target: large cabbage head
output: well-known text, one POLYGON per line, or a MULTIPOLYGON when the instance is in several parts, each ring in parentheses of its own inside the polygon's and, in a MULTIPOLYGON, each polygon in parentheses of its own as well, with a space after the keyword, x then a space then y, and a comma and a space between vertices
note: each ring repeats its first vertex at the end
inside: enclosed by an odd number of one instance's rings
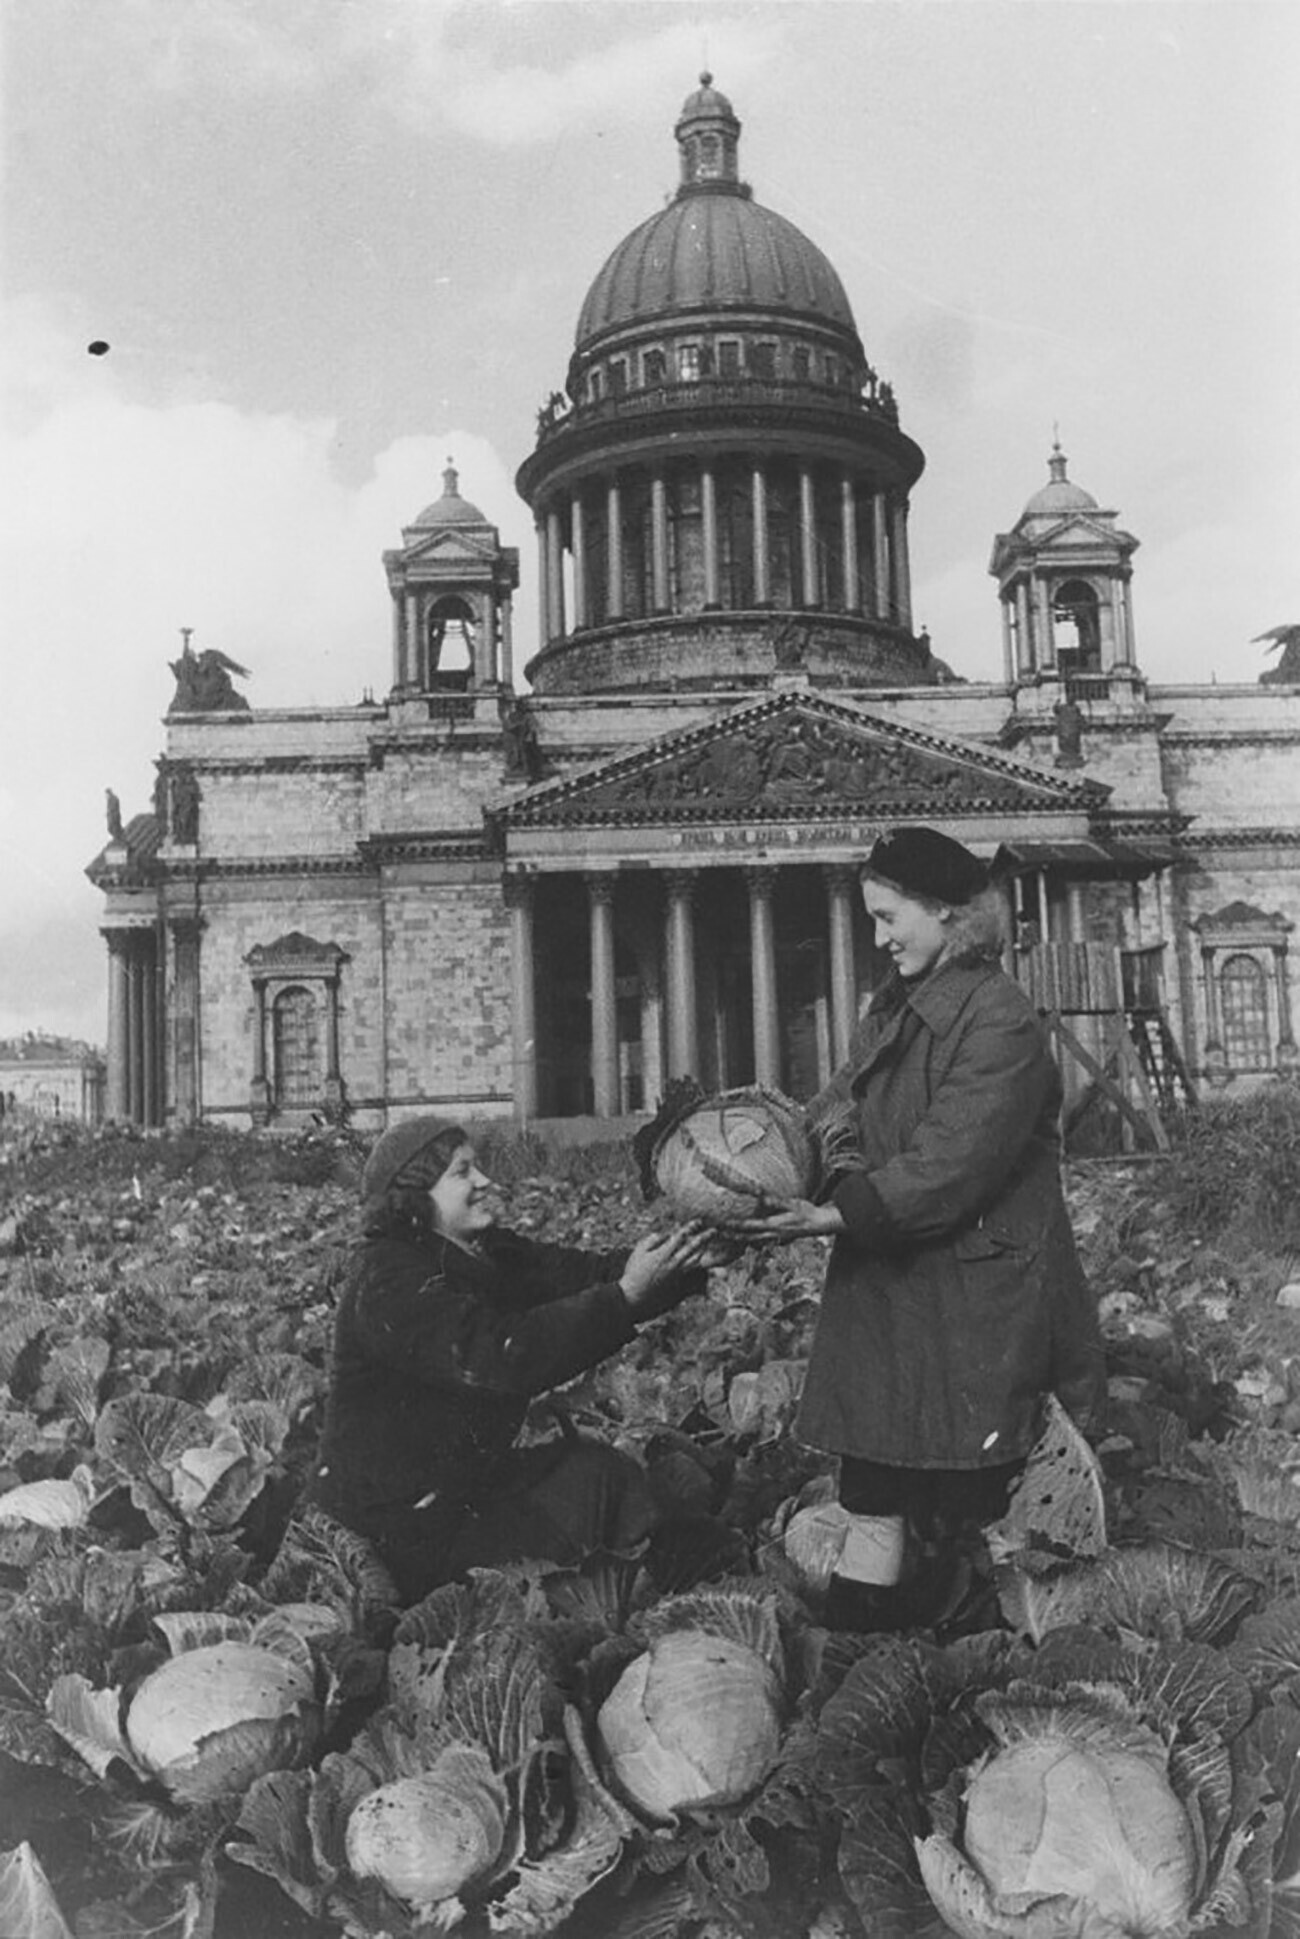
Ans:
POLYGON ((69 1674, 55 1680, 46 1703, 51 1723, 101 1777, 120 1761, 142 1779, 157 1782, 180 1804, 197 1805, 240 1797, 258 1775, 302 1763, 314 1747, 322 1720, 316 1697, 315 1661, 306 1634, 322 1627, 317 1612, 305 1611, 295 1627, 295 1612, 287 1610, 256 1625, 206 1614, 165 1615, 154 1619, 174 1653, 140 1683, 127 1701, 118 1688, 94 1690, 84 1677, 69 1674))
POLYGON ((1003 1744, 968 1772, 960 1842, 937 1832, 916 1844, 922 1876, 946 1923, 968 1939, 1026 1932, 1047 1939, 1156 1939, 1186 1933, 1200 1879, 1193 1826, 1170 1782, 1167 1750, 1159 1735, 1138 1722, 1069 1705, 1032 1712, 994 1705, 980 1708, 1003 1744))
POLYGON ((780 1680, 764 1656, 740 1642, 695 1628, 668 1631, 628 1665, 598 1713, 597 1730, 610 1773, 623 1794, 651 1818, 668 1821, 683 1807, 738 1802, 761 1783, 778 1756, 782 1731, 780 1680))
POLYGON ((705 1098, 666 1131, 654 1149, 652 1163, 656 1181, 677 1217, 702 1219, 718 1225, 753 1216, 762 1200, 809 1196, 815 1185, 818 1169, 818 1148, 801 1107, 777 1092, 754 1086, 705 1098))
POLYGON ((491 1874, 504 1846, 509 1802, 505 1788, 486 1755, 477 1747, 451 1746, 441 1752, 429 1770, 386 1783, 361 1798, 346 1823, 346 1857, 356 1879, 376 1879, 393 1896, 420 1912, 457 1896, 464 1887, 491 1874))

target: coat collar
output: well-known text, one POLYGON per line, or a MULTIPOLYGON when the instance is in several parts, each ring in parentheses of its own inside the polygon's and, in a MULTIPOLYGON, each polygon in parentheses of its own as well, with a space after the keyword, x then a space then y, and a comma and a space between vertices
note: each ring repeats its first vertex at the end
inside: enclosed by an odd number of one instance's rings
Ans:
POLYGON ((953 1026, 973 991, 993 974, 999 973, 998 966, 983 959, 956 959, 942 963, 910 990, 896 977, 891 979, 871 1002, 869 1014, 879 1017, 883 1031, 888 1033, 909 1008, 934 1035, 943 1035, 953 1026))

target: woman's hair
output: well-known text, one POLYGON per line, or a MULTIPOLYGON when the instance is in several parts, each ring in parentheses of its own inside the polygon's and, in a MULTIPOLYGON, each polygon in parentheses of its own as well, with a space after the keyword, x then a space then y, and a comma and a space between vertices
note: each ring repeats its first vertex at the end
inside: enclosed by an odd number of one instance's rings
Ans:
POLYGON ((875 882, 935 913, 943 909, 949 910, 951 917, 942 954, 943 961, 995 961, 1001 957, 1009 937, 1009 922, 1004 895, 999 887, 992 883, 976 892, 967 903, 949 903, 936 898, 904 890, 887 876, 864 865, 860 871, 861 883, 875 882))

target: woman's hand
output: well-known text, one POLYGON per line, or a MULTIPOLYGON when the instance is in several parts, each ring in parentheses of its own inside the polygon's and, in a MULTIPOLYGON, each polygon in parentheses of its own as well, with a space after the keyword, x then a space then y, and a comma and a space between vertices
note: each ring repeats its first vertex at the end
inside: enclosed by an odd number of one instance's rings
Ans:
POLYGON ((708 1252, 718 1236, 697 1220, 663 1233, 648 1234, 638 1241, 629 1254, 619 1283, 629 1306, 639 1319, 669 1310, 692 1289, 689 1285, 675 1285, 682 1275, 708 1265, 708 1252))
POLYGON ((744 1235, 749 1241, 765 1239, 783 1241, 806 1236, 832 1236, 848 1229, 839 1208, 835 1203, 817 1204, 801 1198, 779 1201, 766 1200, 767 1210, 751 1218, 731 1221, 727 1231, 744 1235))

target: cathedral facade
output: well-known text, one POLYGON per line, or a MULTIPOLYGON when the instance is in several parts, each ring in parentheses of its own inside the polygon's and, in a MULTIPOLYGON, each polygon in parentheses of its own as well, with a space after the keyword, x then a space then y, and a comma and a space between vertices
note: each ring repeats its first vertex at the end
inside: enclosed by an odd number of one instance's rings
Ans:
POLYGON ((690 1073, 712 1088, 761 1081, 807 1097, 841 1058, 860 1007, 881 973, 857 891, 857 864, 884 828, 927 821, 995 860, 1008 905, 1008 962, 1054 1022, 1074 1094, 1108 1081, 1160 1096, 1241 1088, 1296 1069, 1294 932, 1300 917, 1300 683, 1154 687, 1143 677, 1133 591, 1138 540, 1050 454, 1047 477, 991 551, 1005 658, 1000 682, 969 682, 914 627, 909 571, 908 508, 925 461, 865 351, 838 274, 807 236, 756 201, 739 173, 739 119, 706 75, 677 120, 677 195, 615 248, 582 303, 569 371, 543 410, 517 485, 534 514, 540 647, 517 672, 511 623, 520 562, 447 465, 442 491, 383 558, 393 609, 387 698, 334 709, 250 710, 220 654, 182 655, 151 811, 110 821, 109 841, 87 871, 103 892, 108 965, 108 1116, 140 1123, 293 1123, 345 1114, 368 1126, 427 1109, 462 1118, 617 1118, 652 1108, 669 1077, 690 1073))

